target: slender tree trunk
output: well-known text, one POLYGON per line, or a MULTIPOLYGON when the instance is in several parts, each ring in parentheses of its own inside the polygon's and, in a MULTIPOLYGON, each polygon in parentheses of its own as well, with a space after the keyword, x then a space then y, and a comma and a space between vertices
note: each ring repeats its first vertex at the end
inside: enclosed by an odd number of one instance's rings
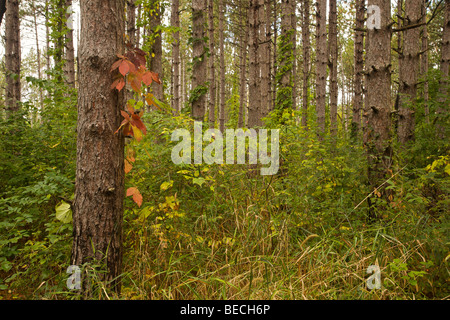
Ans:
POLYGON ((273 110, 272 97, 273 93, 272 82, 272 73, 271 75, 272 67, 271 45, 272 43, 272 22, 271 24, 272 17, 271 12, 272 14, 272 4, 271 0, 265 0, 266 14, 266 35, 265 40, 267 48, 266 53, 265 68, 268 69, 263 72, 267 74, 267 82, 268 92, 267 101, 268 99, 267 106, 267 114, 273 110))
POLYGON ((66 38, 65 44, 66 48, 65 54, 66 62, 65 68, 66 72, 66 79, 67 83, 70 87, 75 88, 75 57, 74 50, 73 27, 73 17, 72 0, 66 0, 65 4, 66 10, 66 21, 67 25, 66 38))
POLYGON ((50 75, 49 70, 50 72, 50 41, 49 22, 49 1, 47 0, 45 2, 45 14, 46 42, 46 63, 47 79, 49 79, 50 75))
MULTIPOLYGON (((399 81, 399 92, 400 96, 399 105, 398 132, 398 139, 401 144, 405 144, 414 139, 415 118, 414 113, 415 113, 414 106, 417 94, 417 80, 419 72, 420 62, 420 28, 411 28, 403 31, 403 36, 404 40, 403 47, 403 56, 399 81)), ((421 18, 421 5, 420 1, 405 1, 405 8, 404 26, 407 27, 419 23, 421 18)))
MULTIPOLYGON (((261 96, 261 110, 260 108, 261 117, 265 117, 268 113, 270 109, 270 105, 271 101, 270 96, 270 70, 269 49, 270 45, 267 38, 267 32, 266 30, 267 24, 265 20, 267 18, 266 11, 270 11, 269 8, 265 8, 265 0, 259 0, 259 12, 258 16, 259 20, 259 56, 261 72, 260 82, 261 96)), ((270 29, 269 32, 270 35, 270 29)))
POLYGON ((296 46, 297 38, 297 17, 296 13, 297 5, 297 0, 291 0, 291 27, 292 33, 291 37, 292 45, 292 76, 291 74, 292 80, 292 108, 296 110, 297 108, 297 44, 296 46))
MULTIPOLYGON (((367 33, 366 48, 366 75, 367 97, 365 108, 364 116, 367 123, 364 134, 364 142, 367 152, 369 165, 368 174, 368 179, 370 186, 374 189, 378 187, 383 181, 391 164, 391 148, 389 142, 390 138, 391 120, 390 114, 391 108, 391 74, 390 70, 391 62, 391 30, 390 21, 391 11, 390 0, 369 0, 368 5, 374 5, 380 8, 381 29, 369 28, 367 33)), ((369 218, 374 219, 376 215, 369 202, 370 211, 369 218)), ((386 196, 384 188, 380 193, 386 196)))
MULTIPOLYGON (((249 37, 249 25, 246 21, 246 19, 241 19, 241 21, 245 21, 241 27, 240 40, 240 94, 239 106, 238 127, 242 128, 244 124, 244 114, 246 107, 247 103, 247 99, 246 95, 247 91, 247 80, 246 76, 247 60, 247 52, 249 37)), ((248 14, 248 9, 241 0, 242 12, 242 16, 247 18, 248 14)))
POLYGON ((220 98, 219 121, 219 127, 221 132, 225 132, 225 56, 224 49, 225 51, 224 42, 224 5, 223 0, 219 0, 219 34, 220 56, 220 98))
POLYGON ((330 68, 330 124, 331 134, 335 136, 337 133, 337 104, 338 96, 337 73, 338 56, 337 45, 337 7, 336 0, 329 0, 329 46, 330 68))
POLYGON ((316 5, 316 31, 317 29, 316 44, 317 48, 316 53, 316 107, 317 121, 319 132, 319 137, 323 138, 325 131, 326 89, 327 67, 327 41, 326 18, 327 0, 317 0, 316 5))
POLYGON ((127 32, 128 42, 133 46, 137 45, 136 44, 136 9, 135 0, 128 0, 126 1, 127 5, 126 11, 127 15, 127 32))
POLYGON ((21 93, 20 75, 21 69, 21 53, 20 34, 19 1, 17 0, 7 0, 6 6, 5 29, 6 38, 5 45, 5 57, 6 79, 6 103, 5 103, 8 113, 13 113, 20 109, 21 93))
POLYGON ((310 0, 302 0, 303 13, 302 32, 303 54, 303 75, 302 112, 302 125, 306 130, 307 126, 308 109, 309 99, 309 88, 310 66, 310 17, 310 0))
MULTIPOLYGON (((273 31, 274 35, 273 42, 273 69, 272 67, 274 78, 275 78, 278 71, 278 64, 277 60, 278 52, 277 48, 278 44, 278 7, 277 0, 273 0, 273 31)), ((276 103, 277 89, 277 81, 273 81, 272 92, 273 95, 272 100, 272 110, 276 108, 277 102, 276 103)))
MULTIPOLYGON (((153 55, 150 59, 150 70, 158 74, 161 80, 163 78, 162 55, 162 35, 160 30, 156 31, 156 28, 161 25, 161 15, 160 0, 152 0, 151 5, 152 10, 150 17, 150 25, 151 31, 154 36, 154 40, 152 46, 152 53, 153 55)), ((164 85, 153 82, 151 85, 151 89, 153 94, 158 100, 163 101, 165 100, 163 86, 164 85)))
MULTIPOLYGON (((37 59, 38 79, 40 80, 42 79, 41 68, 42 68, 41 63, 41 54, 39 42, 38 26, 37 22, 37 18, 36 5, 34 0, 32 2, 34 26, 36 45, 37 59)), ((42 111, 43 105, 43 92, 42 88, 39 88, 39 105, 42 111)))
MULTIPOLYGON (((354 138, 361 129, 361 112, 363 109, 363 81, 364 59, 363 53, 364 49, 364 31, 355 31, 354 62, 354 97, 352 123, 351 130, 351 134, 354 138)), ((356 28, 360 30, 364 28, 365 0, 356 0, 356 28)))
MULTIPOLYGON (((444 17, 444 21, 442 41, 440 70, 441 72, 441 79, 439 85, 439 92, 440 96, 438 100, 442 105, 447 107, 438 107, 437 112, 438 117, 442 117, 448 110, 450 92, 449 79, 450 53, 450 0, 445 0, 444 17)), ((437 128, 438 136, 443 139, 445 135, 445 127, 439 123, 443 120, 439 119, 438 121, 437 128)))
POLYGON ((258 51, 259 43, 259 31, 258 18, 259 8, 258 0, 250 0, 249 13, 249 102, 247 124, 249 128, 261 125, 260 116, 261 97, 260 84, 260 66, 258 57, 259 49, 258 51))
MULTIPOLYGON (((112 81, 110 68, 117 58, 116 54, 124 52, 124 9, 122 1, 98 1, 81 1, 81 42, 79 52, 80 65, 78 105, 77 150, 77 161, 73 218, 73 237, 72 264, 81 266, 85 263, 99 263, 106 270, 105 280, 110 281, 114 290, 120 293, 120 281, 116 279, 121 274, 122 260, 122 230, 124 187, 124 139, 121 133, 114 134, 123 119, 120 113, 124 103, 123 95, 110 88, 112 81)), ((88 297, 91 289, 85 281, 82 289, 88 297)))
POLYGON ((216 102, 216 90, 215 67, 215 59, 216 55, 215 50, 214 17, 214 0, 208 0, 208 24, 209 30, 208 34, 209 38, 209 91, 209 123, 211 128, 213 128, 215 124, 215 120, 216 116, 215 112, 216 102))
MULTIPOLYGON (((173 91, 173 105, 172 107, 176 113, 181 112, 180 99, 180 33, 178 30, 173 33, 172 53, 173 69, 173 85, 172 83, 173 91)), ((180 27, 179 10, 179 0, 173 0, 172 2, 171 23, 172 27, 178 28, 180 27)))
POLYGON ((192 21, 193 43, 193 62, 192 89, 191 93, 192 113, 193 118, 198 121, 202 121, 205 114, 206 96, 206 73, 207 62, 206 57, 206 46, 204 38, 206 33, 204 28, 206 7, 207 7, 206 0, 192 0, 192 21))
POLYGON ((422 23, 424 24, 422 28, 422 40, 421 49, 422 53, 421 58, 421 74, 424 80, 423 89, 423 93, 424 107, 426 122, 428 123, 430 122, 429 113, 429 107, 428 103, 429 97, 429 92, 428 73, 429 66, 428 55, 428 28, 426 23, 427 21, 427 0, 422 0, 422 23))

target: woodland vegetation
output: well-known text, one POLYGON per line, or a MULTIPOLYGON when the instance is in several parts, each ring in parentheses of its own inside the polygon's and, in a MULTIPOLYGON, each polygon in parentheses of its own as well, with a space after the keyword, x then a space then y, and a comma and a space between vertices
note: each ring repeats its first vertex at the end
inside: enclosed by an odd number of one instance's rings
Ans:
POLYGON ((0 5, 1 24, 0 71, 0 299, 450 299, 449 207, 450 175, 449 120, 450 0, 91 0, 1 0, 0 5), (193 133, 195 120, 203 123, 203 129, 279 129, 279 171, 273 175, 259 175, 261 164, 174 164, 171 159, 173 130, 186 129, 193 133), (73 264, 81 269, 81 289, 69 289, 67 269, 73 264), (377 265, 381 272, 381 288, 369 289, 367 267, 377 265))

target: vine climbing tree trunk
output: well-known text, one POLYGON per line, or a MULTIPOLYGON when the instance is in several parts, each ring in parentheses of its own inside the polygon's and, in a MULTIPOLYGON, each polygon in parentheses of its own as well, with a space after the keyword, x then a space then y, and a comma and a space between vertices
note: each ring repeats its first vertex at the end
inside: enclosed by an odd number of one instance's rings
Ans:
MULTIPOLYGON (((81 38, 79 52, 80 69, 79 82, 77 138, 77 160, 75 190, 75 197, 73 205, 73 237, 72 264, 81 266, 86 263, 98 263, 103 267, 105 280, 109 281, 114 290, 120 291, 120 283, 117 279, 121 272, 122 262, 122 230, 124 187, 124 139, 121 133, 113 134, 119 128, 122 118, 120 112, 124 104, 123 95, 111 90, 112 78, 110 71, 112 65, 117 58, 117 54, 122 54, 124 50, 124 7, 122 1, 110 1, 97 0, 93 1, 81 1, 81 38)), ((90 295, 90 288, 85 281, 82 289, 86 295, 90 295)))

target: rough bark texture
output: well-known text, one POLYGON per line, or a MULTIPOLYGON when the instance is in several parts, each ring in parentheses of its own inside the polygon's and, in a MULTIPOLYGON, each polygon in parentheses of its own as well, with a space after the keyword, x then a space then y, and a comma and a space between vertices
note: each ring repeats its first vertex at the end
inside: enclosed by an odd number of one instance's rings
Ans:
POLYGON ((5 49, 6 86, 6 102, 5 104, 8 112, 13 113, 19 109, 19 103, 21 99, 21 87, 20 82, 21 60, 20 33, 19 6, 19 0, 8 0, 6 4, 5 30, 6 34, 5 49))
MULTIPOLYGON (((161 25, 161 17, 160 0, 152 0, 151 5, 152 11, 150 18, 150 27, 154 36, 154 40, 152 46, 152 54, 155 56, 151 56, 150 63, 150 70, 158 74, 161 80, 163 79, 162 53, 162 44, 161 31, 156 31, 156 28, 161 25)), ((161 101, 165 100, 164 94, 163 85, 152 81, 151 88, 152 92, 157 99, 161 101)))
MULTIPOLYGON (((180 32, 176 31, 173 35, 172 51, 173 71, 173 105, 172 107, 176 113, 181 112, 180 95, 180 41, 180 32)), ((171 26, 178 28, 180 27, 179 10, 179 0, 173 0, 171 10, 171 26)))
MULTIPOLYGON (((249 25, 246 21, 246 19, 242 19, 244 22, 241 29, 240 38, 240 91, 238 123, 238 127, 242 128, 244 124, 244 113, 246 109, 247 101, 247 95, 246 97, 247 89, 247 80, 246 76, 247 64, 247 53, 249 34, 249 25)), ((248 8, 244 5, 242 0, 242 16, 247 18, 248 14, 248 8)))
POLYGON ((220 57, 220 97, 219 120, 219 127, 222 133, 225 131, 225 56, 224 49, 225 51, 224 40, 224 7, 223 0, 219 0, 219 35, 220 57))
POLYGON ((75 61, 74 48, 73 29, 72 0, 66 0, 65 5, 66 9, 66 21, 68 22, 68 26, 65 37, 66 37, 65 44, 66 49, 65 52, 65 56, 66 62, 65 66, 66 76, 66 81, 69 86, 73 88, 75 87, 75 61))
POLYGON ((302 0, 302 13, 303 17, 302 24, 302 32, 303 54, 303 85, 302 92, 302 126, 307 129, 307 123, 309 96, 309 89, 310 67, 310 25, 310 0, 302 0))
MULTIPOLYGON (((376 5, 380 8, 381 22, 381 29, 369 29, 367 33, 366 48, 366 76, 367 96, 364 113, 364 117, 367 122, 364 132, 364 143, 367 153, 369 166, 368 173, 369 183, 372 188, 376 188, 383 182, 387 172, 391 165, 391 149, 389 144, 391 124, 390 112, 391 110, 391 74, 390 70, 391 62, 391 38, 390 15, 390 0, 369 0, 368 5, 376 5)), ((369 217, 375 218, 372 208, 369 217)), ((380 191, 384 195, 384 190, 380 191)))
POLYGON ((269 42, 270 38, 270 29, 266 32, 267 24, 266 20, 267 16, 266 11, 270 11, 268 7, 265 8, 265 1, 268 5, 268 2, 264 0, 259 0, 259 12, 258 16, 259 20, 259 56, 261 72, 260 80, 261 98, 261 118, 266 116, 270 109, 270 105, 271 101, 270 96, 270 50, 269 52, 270 44, 269 42), (267 36, 269 32, 269 40, 267 36))
POLYGON ((261 125, 260 116, 261 97, 260 84, 260 66, 258 57, 259 49, 258 51, 259 43, 259 28, 258 21, 259 5, 258 0, 250 0, 249 11, 249 96, 248 119, 247 124, 249 128, 261 125))
MULTIPOLYGON (((360 130, 361 126, 361 112, 363 109, 363 80, 364 58, 363 54, 364 48, 363 44, 364 40, 364 31, 355 31, 354 61, 354 94, 353 113, 351 130, 352 136, 356 136, 360 130)), ((363 29, 364 25, 365 3, 364 0, 356 0, 356 22, 355 27, 360 30, 363 29)))
MULTIPOLYGON (((440 97, 439 101, 447 108, 439 107, 437 111, 438 116, 443 116, 448 110, 450 92, 449 79, 450 53, 450 0, 445 0, 444 16, 444 20, 443 33, 441 55, 441 66, 440 64, 441 78, 439 88, 440 97)), ((444 128, 446 128, 439 123, 444 120, 439 120, 437 126, 438 136, 442 139, 445 135, 444 128)))
POLYGON ((127 39, 130 44, 134 46, 136 45, 136 9, 135 0, 128 0, 126 1, 127 5, 126 11, 127 15, 127 39))
POLYGON ((317 45, 316 54, 316 112, 319 135, 321 138, 325 132, 325 118, 326 88, 327 66, 327 41, 326 18, 327 0, 318 0, 316 4, 316 28, 317 32, 316 39, 316 47, 317 45))
MULTIPOLYGON (((400 76, 399 81, 399 92, 400 96, 399 105, 398 132, 398 139, 401 145, 413 140, 414 135, 415 122, 414 111, 414 103, 416 99, 417 91, 417 78, 419 73, 420 61, 420 29, 417 28, 403 30, 403 50, 400 76)), ((419 23, 421 18, 421 1, 405 1, 405 7, 404 28, 419 23)))
MULTIPOLYGON (((121 273, 122 259, 122 230, 124 187, 124 139, 121 133, 114 134, 123 119, 120 112, 123 106, 123 95, 110 88, 112 81, 110 68, 117 58, 116 54, 124 53, 124 9, 122 1, 98 1, 81 1, 81 38, 79 52, 80 67, 78 105, 77 146, 77 161, 75 191, 75 197, 73 205, 73 237, 72 264, 80 266, 86 262, 96 262, 106 266, 105 279, 111 281, 121 273)), ((112 285, 116 291, 120 291, 120 281, 113 280, 112 285)), ((82 289, 89 295, 89 287, 85 285, 82 289)))
POLYGON ((422 53, 421 58, 421 77, 424 79, 422 95, 424 102, 424 108, 426 121, 428 124, 430 120, 429 117, 429 107, 428 103, 429 97, 429 84, 427 78, 428 71, 429 67, 428 50, 428 28, 426 23, 427 19, 427 0, 422 0, 422 23, 424 24, 422 28, 422 38, 421 49, 422 53))
POLYGON ((191 100, 192 106, 192 115, 195 120, 202 121, 205 114, 206 96, 206 77, 207 71, 206 48, 206 44, 204 39, 206 34, 204 23, 205 25, 206 0, 192 0, 192 21, 193 43, 193 67, 191 100))
POLYGON ((332 136, 337 134, 337 105, 338 95, 337 72, 338 57, 337 44, 337 13, 336 0, 329 0, 329 58, 330 66, 329 64, 330 72, 330 127, 332 136))

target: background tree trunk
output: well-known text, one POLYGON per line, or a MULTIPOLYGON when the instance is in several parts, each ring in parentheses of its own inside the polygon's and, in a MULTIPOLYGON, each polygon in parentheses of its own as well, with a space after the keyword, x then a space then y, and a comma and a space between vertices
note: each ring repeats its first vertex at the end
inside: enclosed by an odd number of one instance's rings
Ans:
MULTIPOLYGON (((390 137, 391 121, 390 115, 391 107, 391 74, 390 70, 391 62, 391 53, 390 0, 369 0, 368 5, 375 5, 380 8, 381 24, 381 29, 369 29, 367 33, 366 48, 366 75, 367 97, 364 115, 367 122, 364 134, 364 142, 367 152, 369 166, 368 171, 368 180, 372 189, 377 188, 383 181, 391 164, 391 150, 389 142, 390 137)), ((371 207, 369 218, 375 218, 375 213, 371 207)), ((384 190, 380 191, 385 196, 384 190)))
POLYGON ((270 55, 269 50, 270 44, 269 42, 271 38, 267 39, 268 32, 270 38, 270 30, 266 31, 267 26, 267 22, 266 20, 267 16, 266 12, 271 10, 267 7, 265 9, 265 2, 268 3, 267 1, 263 0, 259 0, 259 12, 258 16, 259 20, 259 56, 261 72, 260 80, 261 100, 260 114, 261 118, 266 116, 270 109, 270 102, 271 104, 270 93, 270 55))
POLYGON ((137 45, 136 44, 136 9, 135 0, 128 0, 126 1, 127 5, 126 11, 127 15, 127 32, 128 42, 133 46, 137 45))
POLYGON ((421 58, 421 75, 424 79, 422 96, 424 101, 424 109, 426 121, 428 123, 430 122, 429 115, 429 107, 428 103, 429 97, 429 85, 427 77, 428 73, 429 66, 428 51, 428 27, 426 23, 427 21, 427 0, 422 0, 422 23, 424 23, 422 30, 422 40, 421 49, 422 53, 421 58))
MULTIPOLYGON (((172 53, 173 69, 173 105, 172 107, 176 113, 181 112, 180 95, 180 86, 181 88, 180 79, 180 33, 178 30, 173 33, 172 53)), ((180 28, 179 9, 179 0, 173 0, 171 10, 171 25, 176 28, 180 28)))
POLYGON ((193 60, 192 83, 191 99, 192 107, 192 117, 198 121, 202 121, 205 114, 206 94, 206 69, 207 65, 206 54, 206 47, 204 38, 206 34, 204 28, 205 20, 204 16, 206 11, 206 0, 192 0, 192 15, 193 49, 193 60))
POLYGON ((258 0, 250 0, 249 11, 249 102, 247 124, 249 128, 261 125, 260 118, 261 97, 260 84, 260 66, 258 57, 259 49, 258 51, 259 43, 259 28, 258 21, 259 5, 258 0))
MULTIPOLYGON (((360 130, 361 126, 361 110, 363 110, 363 81, 364 59, 363 53, 364 49, 364 31, 355 31, 354 61, 354 97, 352 122, 351 131, 352 136, 355 137, 360 130)), ((365 3, 364 0, 356 0, 356 22, 355 27, 360 30, 363 29, 364 25, 365 3)))
MULTIPOLYGON (((420 28, 411 28, 403 31, 403 50, 401 68, 399 82, 399 106, 398 129, 398 139, 401 144, 405 144, 414 138, 415 119, 414 114, 414 103, 416 99, 417 91, 417 77, 419 73, 420 61, 420 28)), ((419 23, 421 18, 421 5, 420 1, 405 1, 405 7, 404 28, 419 23)))
POLYGON ((66 21, 68 25, 67 27, 65 44, 66 48, 65 52, 66 66, 65 64, 66 75, 66 79, 67 83, 70 87, 75 88, 75 59, 74 48, 73 29, 72 0, 66 0, 65 6, 66 8, 66 21))
MULTIPOLYGON (((439 107, 437 110, 438 117, 443 117, 447 111, 448 113, 449 90, 449 77, 450 55, 450 0, 445 0, 444 17, 444 21, 442 41, 441 58, 440 70, 441 72, 441 79, 439 85, 439 90, 440 96, 438 100, 444 106, 447 108, 439 107)), ((442 138, 446 135, 444 135, 445 126, 439 123, 443 120, 439 119, 437 126, 438 137, 442 138)))
POLYGON ((13 113, 19 110, 21 98, 21 86, 20 82, 21 62, 20 28, 19 9, 19 0, 8 0, 6 4, 5 31, 6 35, 5 48, 6 87, 6 107, 9 113, 13 113))
MULTIPOLYGON (((120 282, 114 279, 121 273, 122 259, 122 230, 124 187, 124 139, 121 133, 114 134, 123 119, 120 113, 124 103, 123 95, 110 88, 112 81, 110 69, 117 58, 116 54, 124 52, 124 9, 122 1, 81 1, 81 40, 79 52, 80 66, 78 104, 77 147, 77 160, 74 207, 73 214, 73 237, 72 264, 80 266, 86 262, 97 262, 106 267, 105 279, 112 282, 112 286, 116 291, 120 291, 120 282)), ((89 287, 84 286, 82 290, 89 295, 89 287)))
POLYGON ((307 128, 308 109, 309 97, 309 88, 310 66, 310 48, 311 44, 310 39, 310 0, 302 0, 302 12, 303 17, 302 26, 303 57, 303 69, 302 108, 302 127, 307 128))
MULTIPOLYGON (((151 5, 152 11, 150 18, 150 29, 153 35, 153 40, 151 52, 153 56, 151 54, 150 63, 150 70, 158 74, 161 80, 163 79, 162 53, 162 35, 160 30, 156 31, 156 28, 161 25, 161 13, 160 0, 152 0, 151 5)), ((165 100, 164 94, 163 85, 152 81, 151 88, 153 94, 158 100, 163 101, 165 100)))
POLYGON ((317 121, 319 132, 319 137, 323 137, 325 130, 326 86, 327 68, 327 41, 326 18, 327 0, 317 0, 316 5, 316 33, 317 31, 316 40, 316 107, 317 121))
POLYGON ((243 22, 241 26, 240 41, 240 91, 239 95, 240 97, 239 104, 238 127, 242 128, 244 124, 244 114, 246 109, 247 103, 247 99, 246 95, 247 91, 247 71, 247 54, 249 34, 249 25, 247 22, 248 13, 248 9, 246 5, 244 5, 244 1, 241 1, 242 5, 242 14, 243 18, 239 20, 243 22))
POLYGON ((329 46, 330 68, 330 126, 331 134, 335 136, 337 133, 337 111, 338 95, 337 72, 338 57, 337 44, 337 13, 336 0, 329 0, 329 46))
POLYGON ((224 42, 224 7, 223 0, 219 0, 219 35, 220 57, 220 98, 219 121, 219 127, 221 132, 225 132, 225 54, 224 49, 225 51, 224 42))

